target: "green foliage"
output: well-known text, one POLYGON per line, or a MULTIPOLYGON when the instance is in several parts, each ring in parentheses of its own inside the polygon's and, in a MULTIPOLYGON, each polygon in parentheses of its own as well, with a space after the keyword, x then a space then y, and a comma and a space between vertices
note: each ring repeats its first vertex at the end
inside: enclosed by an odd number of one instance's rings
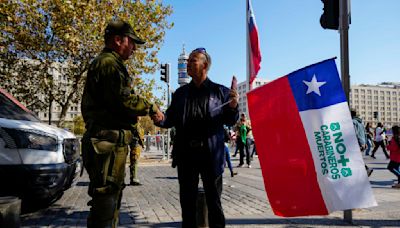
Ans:
MULTIPOLYGON (((167 18, 172 12, 172 7, 163 5, 161 1, 151 0, 142 1, 112 0, 107 1, 55 0, 48 1, 40 0, 11 0, 0 2, 0 84, 5 89, 27 105, 30 109, 38 111, 47 109, 53 100, 62 107, 60 118, 63 120, 68 109, 71 104, 80 102, 86 77, 86 72, 91 60, 99 53, 104 46, 103 34, 106 24, 112 19, 118 17, 131 23, 141 38, 147 41, 127 63, 129 72, 135 79, 135 85, 139 93, 150 99, 155 99, 153 95, 154 80, 146 80, 139 76, 144 73, 152 73, 157 69, 158 61, 157 54, 163 42, 166 30, 171 28, 173 24, 167 22, 167 18), (58 72, 60 77, 54 77, 54 72, 58 72)), ((62 126, 62 120, 58 126, 62 126)))
POLYGON ((74 118, 73 123, 73 132, 75 135, 79 135, 82 136, 85 131, 85 124, 82 116, 78 116, 74 118))

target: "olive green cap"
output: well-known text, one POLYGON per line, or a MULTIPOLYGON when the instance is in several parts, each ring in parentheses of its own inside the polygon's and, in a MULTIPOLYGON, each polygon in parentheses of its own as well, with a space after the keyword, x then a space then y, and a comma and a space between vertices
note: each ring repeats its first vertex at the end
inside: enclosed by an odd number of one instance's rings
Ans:
POLYGON ((110 22, 107 26, 105 30, 105 37, 107 37, 113 35, 118 35, 127 36, 131 38, 136 44, 144 44, 145 42, 137 36, 134 30, 130 24, 126 22, 119 19, 118 19, 110 22))

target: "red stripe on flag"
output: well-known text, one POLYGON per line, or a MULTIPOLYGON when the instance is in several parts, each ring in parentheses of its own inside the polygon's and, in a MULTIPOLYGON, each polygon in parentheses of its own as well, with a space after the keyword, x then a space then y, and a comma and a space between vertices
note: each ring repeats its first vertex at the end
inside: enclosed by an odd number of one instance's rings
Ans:
POLYGON ((290 86, 286 76, 272 82, 264 86, 249 92, 247 96, 249 111, 252 123, 252 129, 255 140, 263 175, 265 187, 272 209, 276 215, 286 217, 312 215, 324 215, 328 214, 318 183, 312 156, 304 130, 290 86))
POLYGON ((261 58, 261 54, 259 44, 258 36, 258 32, 256 27, 252 27, 254 28, 250 31, 250 54, 251 58, 250 71, 250 86, 256 77, 258 75, 257 74, 260 69, 261 58))

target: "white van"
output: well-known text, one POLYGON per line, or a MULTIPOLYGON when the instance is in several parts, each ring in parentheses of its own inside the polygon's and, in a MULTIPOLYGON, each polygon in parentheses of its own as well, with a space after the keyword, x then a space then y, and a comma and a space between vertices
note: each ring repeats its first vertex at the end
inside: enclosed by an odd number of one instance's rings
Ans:
POLYGON ((0 88, 0 196, 17 196, 27 201, 37 201, 43 203, 49 203, 61 196, 64 190, 68 189, 74 182, 81 169, 80 147, 79 141, 71 132, 45 124, 41 123, 38 117, 25 107, 9 94, 0 88))

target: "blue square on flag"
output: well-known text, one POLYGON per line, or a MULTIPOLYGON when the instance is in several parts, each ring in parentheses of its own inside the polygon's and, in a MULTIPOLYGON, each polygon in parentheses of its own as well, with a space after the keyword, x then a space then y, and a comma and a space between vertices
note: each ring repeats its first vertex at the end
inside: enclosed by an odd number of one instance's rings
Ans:
POLYGON ((303 111, 313 109, 318 109, 346 101, 346 97, 342 88, 340 79, 336 69, 336 65, 333 59, 317 64, 315 64, 292 73, 287 76, 296 101, 299 111, 303 111))

